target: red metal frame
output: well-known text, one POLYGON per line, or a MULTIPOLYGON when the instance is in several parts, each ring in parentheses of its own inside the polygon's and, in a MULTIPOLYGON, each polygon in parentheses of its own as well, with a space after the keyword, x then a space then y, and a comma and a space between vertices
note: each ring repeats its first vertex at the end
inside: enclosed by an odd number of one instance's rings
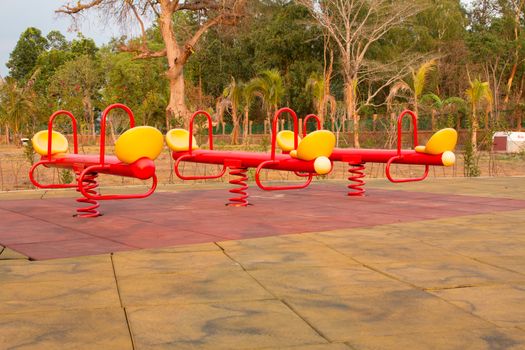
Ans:
POLYGON ((100 139, 100 165, 104 165, 105 155, 105 147, 106 123, 107 117, 110 111, 118 108, 124 110, 127 114, 129 118, 130 124, 130 129, 135 126, 135 121, 133 113, 130 108, 123 104, 117 103, 109 106, 104 110, 102 116, 101 120, 100 139))
POLYGON ((78 138, 77 123, 76 119, 72 113, 68 111, 64 110, 60 110, 53 113, 50 117, 48 123, 48 135, 47 156, 42 156, 40 161, 32 165, 29 172, 29 177, 32 184, 39 188, 48 189, 75 188, 78 186, 74 184, 56 184, 44 185, 39 183, 34 177, 34 173, 35 169, 41 165, 45 166, 54 163, 58 161, 52 158, 52 139, 53 125, 56 118, 61 115, 65 115, 69 117, 71 121, 73 133, 74 154, 78 154, 78 138))
POLYGON ((209 150, 213 152, 213 128, 212 119, 209 113, 205 111, 197 111, 190 117, 189 130, 189 149, 188 153, 183 155, 176 159, 174 166, 174 170, 176 174, 180 179, 185 180, 197 180, 216 179, 221 177, 226 173, 227 167, 224 163, 222 169, 220 173, 213 175, 208 175, 186 176, 181 174, 179 170, 180 163, 183 161, 192 161, 193 157, 193 136, 194 122, 195 118, 199 115, 203 115, 207 118, 208 124, 208 136, 209 150))
POLYGON ((53 128, 53 124, 56 117, 63 114, 68 116, 71 120, 72 124, 73 135, 74 147, 74 154, 78 154, 78 142, 77 127, 77 123, 76 119, 70 111, 60 110, 53 113, 50 117, 48 124, 48 150, 47 154, 48 156, 48 160, 51 161, 52 139, 52 134, 53 128))
POLYGON ((317 115, 313 114, 309 114, 304 118, 303 123, 302 134, 304 138, 307 134, 307 123, 309 120, 310 119, 315 119, 315 120, 317 124, 317 130, 321 130, 322 128, 321 121, 319 117, 317 115))
POLYGON ((131 164, 122 163, 117 157, 105 155, 105 141, 106 123, 109 112, 115 109, 123 109, 129 117, 130 129, 136 125, 133 113, 130 108, 123 104, 117 103, 109 106, 102 112, 100 139, 100 151, 98 156, 90 155, 78 155, 77 121, 71 112, 61 110, 53 113, 49 120, 48 127, 48 134, 52 135, 54 119, 59 115, 64 114, 71 118, 73 127, 74 154, 51 155, 52 137, 48 137, 48 154, 32 166, 29 173, 30 180, 36 187, 48 189, 57 188, 75 188, 85 197, 77 199, 78 202, 91 204, 90 207, 77 209, 78 216, 85 217, 94 217, 100 215, 97 209, 99 205, 97 200, 111 200, 143 198, 152 194, 155 190, 158 182, 153 161, 146 158, 142 158, 131 164), (95 190, 98 186, 96 179, 99 173, 129 177, 138 178, 144 180, 152 178, 152 184, 149 190, 143 194, 113 195, 100 195, 95 190), (34 170, 41 165, 60 168, 72 169, 77 176, 76 183, 72 184, 40 184, 34 177, 34 170))
POLYGON ((398 136, 397 145, 397 155, 391 158, 387 161, 385 169, 385 173, 387 177, 390 181, 395 183, 414 182, 421 181, 427 178, 429 173, 429 165, 425 163, 425 169, 424 173, 421 177, 417 178, 408 178, 394 179, 391 175, 390 171, 390 167, 392 163, 403 159, 404 157, 401 152, 402 142, 402 125, 403 117, 407 115, 411 117, 412 121, 413 131, 413 143, 414 147, 419 146, 418 137, 417 117, 415 113, 409 110, 404 110, 398 118, 397 127, 398 136))
MULTIPOLYGON (((186 180, 213 179, 222 177, 228 168, 234 169, 241 174, 240 169, 255 168, 255 182, 261 189, 270 191, 300 189, 307 187, 316 175, 312 161, 307 162, 293 158, 287 153, 277 154, 276 149, 277 126, 280 116, 285 113, 289 114, 294 119, 294 149, 298 148, 298 119, 296 113, 288 107, 276 111, 272 124, 271 154, 251 152, 213 151, 213 137, 211 116, 207 112, 201 111, 195 112, 190 120, 189 131, 189 151, 172 152, 175 163, 175 172, 179 178, 186 180), (307 178, 304 183, 298 185, 270 186, 264 185, 261 180, 261 173, 263 169, 290 171, 294 172, 297 176, 307 178), (192 150, 194 118, 201 114, 208 119, 208 133, 210 150, 192 150), (179 169, 181 161, 222 165, 222 169, 219 174, 203 176, 184 176, 179 169)), ((402 121, 405 116, 411 117, 413 125, 413 139, 414 145, 418 144, 417 116, 411 111, 406 110, 399 116, 397 124, 398 128, 397 150, 361 149, 335 149, 330 157, 331 162, 341 161, 349 163, 349 180, 354 183, 349 186, 352 191, 349 195, 364 195, 364 171, 366 162, 373 162, 386 163, 386 175, 391 182, 421 181, 427 177, 430 165, 444 165, 440 155, 433 155, 418 153, 413 150, 402 150, 402 121), (390 167, 392 163, 425 165, 425 174, 420 178, 394 179, 390 173, 390 167)), ((320 118, 312 113, 303 118, 303 135, 306 135, 307 123, 311 118, 316 120, 318 129, 322 128, 320 118)), ((243 196, 246 189, 242 183, 243 196)))
POLYGON ((295 169, 289 169, 292 171, 299 177, 307 177, 305 183, 299 185, 277 186, 264 186, 261 181, 260 176, 261 171, 269 165, 275 165, 279 163, 279 161, 275 159, 276 146, 277 126, 279 117, 284 113, 288 113, 293 118, 294 126, 294 149, 298 149, 298 118, 295 112, 291 108, 285 107, 280 109, 275 113, 272 125, 272 138, 271 159, 261 163, 257 166, 255 174, 255 180, 257 184, 261 189, 269 191, 280 190, 289 190, 302 189, 308 186, 311 182, 313 178, 313 172, 310 171, 305 174, 297 175, 298 171, 295 169))
MULTIPOLYGON (((175 160, 174 169, 177 176, 184 180, 191 180, 214 179, 222 177, 226 172, 227 168, 233 169, 231 173, 244 179, 244 171, 240 169, 256 168, 255 176, 255 180, 258 186, 264 190, 288 190, 305 188, 311 183, 314 171, 313 161, 304 161, 293 158, 288 154, 276 154, 276 140, 278 119, 285 113, 291 115, 294 121, 294 145, 296 149, 298 145, 298 119, 296 113, 289 108, 282 108, 276 112, 272 124, 272 142, 270 154, 254 152, 245 152, 217 151, 213 150, 213 136, 211 115, 204 111, 198 111, 193 114, 190 120, 189 127, 189 149, 186 151, 178 152, 174 151, 172 154, 175 160), (260 176, 262 169, 267 169, 308 173, 303 177, 308 177, 304 184, 297 185, 275 186, 263 186, 260 176), (193 140, 194 120, 199 115, 204 115, 208 121, 208 134, 210 150, 193 150, 193 140), (180 170, 180 164, 182 161, 201 163, 222 165, 222 169, 218 174, 197 176, 187 176, 182 174, 180 170)), ((236 197, 231 199, 229 205, 247 205, 247 196, 246 192, 247 187, 243 181, 233 180, 232 184, 241 186, 241 190, 236 190, 232 192, 242 197, 236 197)))

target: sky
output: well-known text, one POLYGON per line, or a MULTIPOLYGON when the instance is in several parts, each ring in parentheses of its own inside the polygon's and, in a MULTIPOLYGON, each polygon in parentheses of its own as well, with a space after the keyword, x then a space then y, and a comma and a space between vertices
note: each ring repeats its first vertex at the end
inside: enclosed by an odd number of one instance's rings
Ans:
MULTIPOLYGON (((67 32, 72 20, 66 15, 58 15, 53 12, 66 2, 65 0, 0 0, 0 76, 5 77, 9 71, 5 65, 9 59, 9 55, 16 45, 21 33, 29 27, 35 27, 41 30, 44 37, 49 32, 53 30, 59 30, 70 40, 77 36, 77 32, 67 32)), ((94 39, 98 46, 107 43, 113 37, 122 35, 119 28, 108 26, 101 24, 95 16, 87 14, 82 24, 80 29, 84 36, 94 39)))

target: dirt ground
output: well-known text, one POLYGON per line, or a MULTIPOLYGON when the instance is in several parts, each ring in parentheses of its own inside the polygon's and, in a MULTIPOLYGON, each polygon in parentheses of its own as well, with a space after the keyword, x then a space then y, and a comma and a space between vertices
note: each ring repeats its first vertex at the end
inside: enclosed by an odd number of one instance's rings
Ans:
MULTIPOLYGON (((11 145, 0 145, 0 191, 7 191, 34 188, 27 177, 31 165, 29 156, 24 153, 24 148, 11 145)), ((481 176, 516 176, 525 175, 525 154, 510 155, 506 154, 495 154, 483 153, 480 158, 479 165, 481 176)), ((156 162, 159 184, 182 183, 173 172, 173 164, 169 151, 166 147, 156 162)), ((462 177, 464 172, 463 165, 463 157, 462 153, 457 153, 457 164, 448 168, 432 166, 429 177, 462 177)), ((55 169, 40 168, 38 172, 38 178, 41 183, 56 183, 60 181, 73 179, 73 174, 55 169)), ((210 174, 218 170, 217 166, 187 163, 182 171, 187 174, 210 174)), ((392 173, 397 177, 419 176, 423 170, 422 166, 398 165, 392 173)), ((141 184, 140 180, 102 175, 99 179, 101 185, 111 185, 122 184, 126 185, 141 184)), ((384 164, 368 163, 365 172, 367 178, 384 178, 384 164)), ((348 166, 342 163, 336 163, 333 172, 324 178, 341 180, 349 177, 348 166)), ((265 175, 268 179, 289 181, 299 179, 291 173, 285 172, 270 171, 265 175)), ((98 154, 99 150, 98 146, 81 147, 80 153, 87 154, 98 154)), ((262 146, 250 145, 248 151, 260 151, 262 146)), ((230 177, 226 176, 221 179, 207 181, 218 182, 228 182, 230 177)), ((249 179, 253 179, 254 172, 252 168, 248 172, 249 179)), ((112 154, 112 147, 107 147, 106 154, 112 154)), ((230 146, 216 146, 216 149, 224 149, 230 146)), ((39 157, 34 156, 34 161, 39 157)), ((243 149, 239 145, 238 149, 243 149)))

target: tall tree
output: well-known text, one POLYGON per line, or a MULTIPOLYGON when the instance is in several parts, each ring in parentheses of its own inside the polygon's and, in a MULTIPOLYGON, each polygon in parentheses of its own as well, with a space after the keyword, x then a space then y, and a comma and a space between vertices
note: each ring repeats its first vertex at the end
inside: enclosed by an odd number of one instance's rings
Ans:
POLYGON ((226 97, 229 103, 232 119, 233 124, 233 128, 231 138, 231 143, 234 145, 238 144, 239 128, 240 130, 239 119, 240 119, 239 112, 240 106, 243 100, 243 95, 244 85, 239 83, 232 77, 230 83, 225 89, 223 93, 224 97, 226 97))
MULTIPOLYGON (((359 83, 365 78, 369 80, 373 77, 369 74, 379 65, 370 70, 366 60, 367 54, 373 45, 383 38, 391 30, 402 25, 409 19, 423 10, 422 1, 416 0, 400 0, 396 1, 386 0, 295 0, 300 4, 306 6, 312 15, 323 28, 327 31, 339 50, 345 87, 345 97, 347 117, 353 119, 354 129, 354 146, 359 147, 358 90, 359 83), (368 71, 368 75, 364 72, 368 71)), ((381 85, 375 92, 369 93, 366 99, 369 103, 382 89, 381 85)), ((389 85, 398 78, 394 76, 393 80, 387 79, 384 86, 389 85)))
POLYGON ((170 97, 166 112, 169 116, 187 118, 189 115, 185 100, 185 86, 183 70, 189 58, 196 49, 196 45, 209 28, 220 24, 227 25, 235 25, 241 13, 245 0, 195 0, 191 1, 167 0, 81 0, 77 1, 69 1, 62 7, 56 11, 74 16, 88 9, 95 8, 101 11, 102 16, 110 16, 121 23, 125 23, 130 18, 136 21, 140 27, 141 33, 140 39, 120 49, 137 53, 136 58, 145 58, 166 57, 168 68, 166 74, 170 88, 170 97), (148 44, 148 38, 145 26, 145 19, 149 16, 156 16, 165 48, 154 51, 148 44), (188 13, 195 16, 195 27, 175 28, 174 19, 180 13, 188 13))
MULTIPOLYGON (((422 96, 420 102, 423 103, 429 101, 432 107, 432 120, 431 122, 432 130, 436 130, 436 126, 435 113, 437 111, 439 116, 444 116, 448 112, 452 112, 453 107, 456 111, 461 108, 465 111, 466 105, 465 100, 459 97, 449 97, 444 99, 437 95, 433 93, 429 93, 422 96)), ((455 125, 453 120, 449 123, 447 119, 446 127, 457 127, 459 130, 460 124, 460 119, 459 114, 457 114, 456 123, 455 125)))
POLYGON ((267 120, 270 124, 273 115, 277 110, 282 99, 285 93, 285 90, 280 72, 275 69, 262 71, 259 76, 251 80, 248 84, 250 85, 249 89, 259 96, 262 100, 267 114, 267 120))
POLYGON ((83 116, 83 123, 88 126, 89 132, 95 136, 95 100, 101 84, 101 73, 97 63, 92 60, 89 56, 84 55, 63 65, 56 71, 51 80, 51 85, 49 89, 50 94, 61 101, 61 107, 75 111, 83 116))
POLYGON ((43 37, 41 31, 31 26, 22 33, 13 51, 11 52, 10 57, 6 65, 9 69, 9 76, 21 82, 25 82, 33 72, 35 65, 40 54, 46 50, 48 43, 47 39, 43 37))
POLYGON ((411 102, 413 106, 414 111, 417 117, 419 116, 419 102, 423 92, 427 78, 427 76, 434 68, 436 64, 436 60, 432 59, 421 64, 417 70, 411 68, 411 80, 407 81, 401 80, 394 84, 391 88, 390 93, 386 100, 390 102, 396 95, 397 95, 398 91, 407 91, 411 93, 411 102))
POLYGON ((9 139, 10 130, 12 130, 15 136, 19 137, 23 130, 28 131, 29 122, 34 110, 34 106, 32 93, 28 87, 21 85, 14 79, 7 79, 6 81, 0 84, 0 121, 3 125, 8 143, 9 139))
POLYGON ((307 82, 305 87, 307 91, 311 93, 316 111, 317 116, 321 119, 321 125, 324 125, 324 113, 325 91, 325 81, 324 76, 316 72, 313 72, 307 82))
POLYGON ((483 82, 478 79, 469 82, 470 86, 465 92, 468 101, 470 105, 471 113, 470 123, 471 137, 471 142, 472 148, 475 154, 477 147, 477 133, 479 128, 478 113, 479 109, 482 104, 485 104, 486 108, 486 114, 492 106, 492 92, 490 86, 488 82, 483 82))

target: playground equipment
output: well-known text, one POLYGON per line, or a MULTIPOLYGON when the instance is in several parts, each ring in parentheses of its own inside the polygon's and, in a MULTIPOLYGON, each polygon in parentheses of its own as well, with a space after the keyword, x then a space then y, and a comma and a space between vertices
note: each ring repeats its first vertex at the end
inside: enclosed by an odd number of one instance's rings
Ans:
MULTIPOLYGON (((439 166, 451 166, 455 164, 455 156, 453 152, 456 145, 458 136, 456 130, 449 128, 442 129, 433 134, 425 146, 419 145, 418 138, 417 117, 413 111, 405 110, 399 116, 397 122, 397 149, 393 150, 375 149, 335 148, 330 156, 330 160, 334 162, 338 161, 348 163, 350 176, 347 178, 350 182, 348 196, 363 196, 365 192, 364 185, 365 185, 364 176, 365 164, 369 162, 376 163, 386 163, 385 172, 387 177, 391 182, 398 183, 421 181, 427 178, 430 165, 439 166), (421 177, 396 179, 391 174, 391 164, 407 164, 424 165, 424 172, 421 177), (412 121, 414 150, 402 149, 402 121, 405 116, 410 116, 412 121)), ((312 114, 304 118, 303 134, 306 133, 307 122, 311 117, 317 121, 317 129, 321 129, 321 124, 319 118, 312 114)))
POLYGON ((145 126, 136 126, 132 111, 126 106, 122 104, 112 104, 105 109, 102 114, 100 140, 100 155, 82 155, 78 153, 77 121, 71 112, 61 110, 52 114, 48 123, 48 129, 38 132, 32 139, 32 143, 36 152, 41 155, 41 160, 32 166, 29 173, 30 180, 36 187, 44 189, 69 188, 74 188, 83 195, 76 202, 88 204, 87 207, 77 209, 77 217, 95 217, 101 215, 98 210, 99 206, 98 200, 112 200, 145 198, 153 193, 157 185, 154 161, 163 149, 163 134, 153 127, 145 126), (118 194, 102 195, 96 190, 98 186, 97 180, 98 174, 105 174, 135 178, 143 180, 152 179, 151 187, 147 192, 139 194, 118 194), (125 111, 129 117, 130 129, 123 133, 117 140, 115 144, 115 156, 105 155, 105 142, 106 120, 110 110, 121 109, 125 111), (46 167, 61 168, 73 170, 76 176, 75 183, 67 184, 40 184, 35 178, 35 170, 42 165, 46 167), (73 132, 73 153, 68 153, 69 145, 66 137, 53 129, 53 121, 60 115, 68 116, 71 120, 73 132))
POLYGON ((247 168, 255 168, 255 181, 262 190, 288 190, 305 188, 311 183, 313 176, 329 173, 333 167, 329 158, 335 146, 335 136, 327 130, 319 130, 311 133, 301 140, 298 136, 298 119, 294 111, 289 108, 283 108, 276 112, 272 125, 272 144, 271 153, 228 151, 219 151, 213 149, 212 117, 205 111, 197 111, 192 115, 189 125, 189 131, 182 129, 171 129, 166 135, 166 141, 172 151, 172 156, 175 161, 174 170, 177 176, 184 180, 191 180, 214 179, 222 177, 228 168, 233 179, 228 182, 237 187, 230 190, 233 196, 226 205, 233 206, 248 206, 247 168), (261 181, 261 173, 262 169, 269 169, 293 172, 301 177, 306 177, 304 183, 297 185, 271 186, 264 185, 261 181), (184 176, 179 169, 181 162, 189 162, 222 165, 222 169, 217 174, 198 176, 184 176), (208 123, 208 143, 209 149, 205 150, 199 148, 193 134, 195 118, 200 115, 206 116, 208 123), (277 134, 277 123, 279 118, 284 112, 293 117, 295 131, 277 134), (276 154, 276 146, 277 142, 284 149, 282 154, 276 154))

